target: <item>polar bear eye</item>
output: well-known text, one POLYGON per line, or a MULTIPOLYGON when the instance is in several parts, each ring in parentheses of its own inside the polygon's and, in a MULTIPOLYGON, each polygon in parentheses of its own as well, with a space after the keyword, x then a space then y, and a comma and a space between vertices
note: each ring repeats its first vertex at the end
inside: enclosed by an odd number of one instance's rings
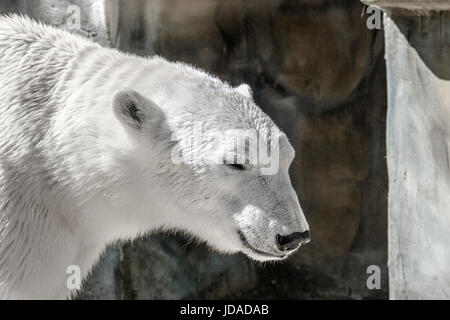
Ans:
POLYGON ((245 170, 245 167, 241 164, 227 164, 237 170, 245 170))

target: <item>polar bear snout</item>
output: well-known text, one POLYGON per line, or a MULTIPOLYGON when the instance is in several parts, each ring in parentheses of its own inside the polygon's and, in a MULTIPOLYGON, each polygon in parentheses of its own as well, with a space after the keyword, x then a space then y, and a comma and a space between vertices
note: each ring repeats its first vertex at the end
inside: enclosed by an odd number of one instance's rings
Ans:
POLYGON ((303 245, 310 242, 310 234, 309 230, 301 232, 294 232, 287 235, 276 234, 276 236, 271 239, 271 237, 264 237, 264 235, 259 235, 251 230, 238 231, 241 242, 244 247, 242 251, 250 257, 258 261, 279 260, 286 258, 289 255, 293 253, 303 245), (269 244, 273 242, 273 246, 269 244))
POLYGON ((309 243, 310 241, 310 234, 309 230, 307 230, 303 232, 295 232, 288 235, 284 236, 277 234, 276 238, 276 242, 278 250, 283 251, 292 251, 297 249, 303 244, 309 243))
POLYGON ((239 250, 251 258, 258 261, 280 260, 286 258, 293 253, 303 245, 310 242, 310 234, 309 227, 301 211, 294 214, 293 210, 281 210, 281 208, 286 208, 286 206, 280 206, 278 210, 270 210, 253 205, 247 205, 237 214, 234 217, 242 248, 239 250))

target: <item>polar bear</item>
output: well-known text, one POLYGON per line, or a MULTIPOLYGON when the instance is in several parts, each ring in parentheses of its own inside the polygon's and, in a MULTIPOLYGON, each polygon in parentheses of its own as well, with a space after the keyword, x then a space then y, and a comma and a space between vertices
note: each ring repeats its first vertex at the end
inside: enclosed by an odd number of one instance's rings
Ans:
POLYGON ((13 15, 0 17, 0 299, 68 298, 72 293, 67 286, 67 268, 74 265, 79 267, 83 277, 87 275, 107 244, 120 239, 128 239, 156 230, 182 230, 224 253, 242 252, 256 261, 282 260, 309 240, 309 227, 287 174, 295 153, 285 134, 278 130, 274 122, 255 105, 250 88, 245 84, 236 88, 187 64, 169 62, 159 57, 142 58, 103 47, 87 39, 62 31, 27 18, 13 15), (228 129, 255 130, 267 151, 279 158, 277 169, 269 174, 262 174, 266 165, 250 159, 250 141, 233 149, 234 162, 186 161, 187 156, 209 159, 230 153, 228 142, 201 141, 200 148, 189 148, 194 124, 201 122, 203 131, 214 136, 228 129))

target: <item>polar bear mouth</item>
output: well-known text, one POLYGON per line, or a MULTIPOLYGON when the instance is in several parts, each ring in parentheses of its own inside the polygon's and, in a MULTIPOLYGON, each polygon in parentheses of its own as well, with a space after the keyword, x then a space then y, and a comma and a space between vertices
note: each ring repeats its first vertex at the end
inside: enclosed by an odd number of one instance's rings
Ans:
POLYGON ((245 247, 254 253, 258 254, 258 255, 266 257, 282 259, 286 257, 286 255, 284 254, 278 255, 271 253, 266 252, 255 248, 251 245, 250 244, 244 234, 240 231, 238 231, 238 232, 241 242, 244 246, 245 247))

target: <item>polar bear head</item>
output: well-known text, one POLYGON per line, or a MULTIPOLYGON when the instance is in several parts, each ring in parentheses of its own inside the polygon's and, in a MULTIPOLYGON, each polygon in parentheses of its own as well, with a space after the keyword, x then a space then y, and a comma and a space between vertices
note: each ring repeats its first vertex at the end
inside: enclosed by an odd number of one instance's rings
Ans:
POLYGON ((173 81, 169 91, 143 86, 137 90, 126 89, 118 91, 113 98, 113 107, 115 115, 122 124, 130 141, 132 161, 128 161, 134 171, 138 170, 143 192, 149 192, 141 198, 147 199, 149 208, 158 212, 146 213, 163 228, 183 230, 206 242, 221 252, 241 252, 258 261, 278 260, 286 257, 309 240, 309 228, 290 180, 288 170, 294 158, 294 152, 285 134, 280 131, 273 122, 254 102, 251 91, 246 84, 235 88, 195 70, 188 73, 184 72, 172 72, 173 81))

